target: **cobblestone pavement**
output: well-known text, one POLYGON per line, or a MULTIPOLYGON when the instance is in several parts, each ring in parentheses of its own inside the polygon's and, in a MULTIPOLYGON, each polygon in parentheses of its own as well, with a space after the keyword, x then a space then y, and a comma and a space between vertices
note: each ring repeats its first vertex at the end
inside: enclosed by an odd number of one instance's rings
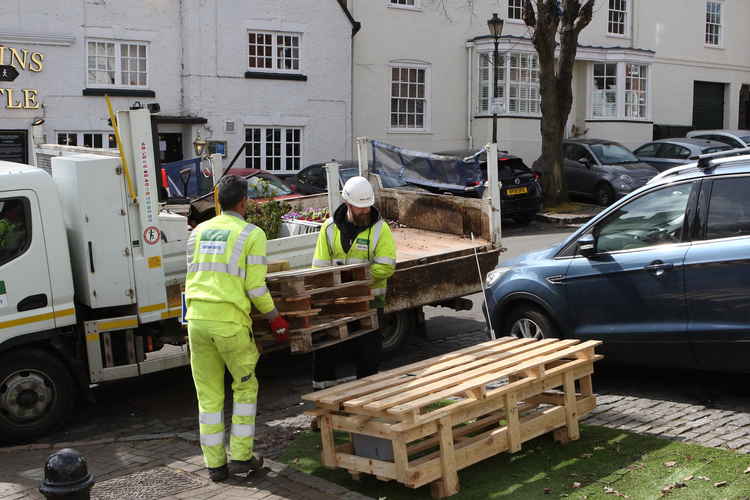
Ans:
MULTIPOLYGON (((87 457, 90 469, 95 474, 96 482, 92 491, 92 498, 96 500, 177 499, 207 499, 212 498, 258 500, 328 500, 335 498, 350 500, 364 500, 368 497, 315 477, 297 471, 267 459, 264 469, 246 478, 234 477, 223 483, 214 483, 210 481, 197 444, 181 437, 151 439, 147 436, 131 436, 129 441, 93 444, 75 443, 76 448, 87 457)), ((0 469, 0 500, 44 499, 37 489, 43 476, 43 464, 53 449, 40 445, 28 445, 12 449, 7 448, 0 452, 3 465, 0 469)))
MULTIPOLYGON (((599 395, 597 408, 584 423, 603 426, 713 447, 721 447, 750 454, 750 402, 745 393, 737 394, 740 378, 689 374, 683 375, 636 370, 612 372, 598 368, 594 376, 594 387, 599 395)), ((165 433, 170 437, 182 432, 182 438, 195 439, 197 428, 195 402, 189 370, 175 370, 144 380, 98 389, 99 404, 82 408, 77 418, 65 431, 44 438, 45 443, 98 439, 113 442, 137 435, 165 433), (161 390, 153 390, 157 383, 161 390)), ((310 418, 302 414, 310 405, 301 401, 301 395, 311 391, 310 376, 310 356, 271 359, 259 367, 260 391, 256 449, 270 459, 278 457, 297 433, 310 427, 310 418)), ((408 339, 400 354, 384 362, 382 368, 386 369, 435 356, 487 340, 482 323, 476 320, 476 311, 446 312, 444 316, 436 316, 433 309, 433 319, 429 338, 414 336, 408 339)), ((29 471, 37 473, 49 451, 48 449, 24 461, 25 466, 18 468, 15 479, 0 475, 0 500, 12 499, 22 485, 28 490, 37 480, 22 482, 18 478, 27 478, 29 471)), ((96 468, 98 457, 111 458, 121 452, 136 456, 132 460, 145 460, 144 456, 129 449, 141 445, 118 443, 89 448, 96 451, 91 462, 96 468)), ((104 470, 104 479, 133 473, 140 465, 124 463, 122 472, 104 470)), ((15 462, 16 454, 0 454, 0 471, 4 471, 10 462, 15 462)), ((198 449, 194 445, 184 456, 198 461, 189 468, 199 467, 198 449)), ((246 499, 249 486, 233 485, 246 499)), ((167 465, 157 458, 146 462, 153 467, 167 465)), ((205 494, 220 490, 207 485, 205 494)), ((167 455, 177 460, 190 463, 186 459, 167 455)), ((199 470, 186 472, 200 475, 199 470)))

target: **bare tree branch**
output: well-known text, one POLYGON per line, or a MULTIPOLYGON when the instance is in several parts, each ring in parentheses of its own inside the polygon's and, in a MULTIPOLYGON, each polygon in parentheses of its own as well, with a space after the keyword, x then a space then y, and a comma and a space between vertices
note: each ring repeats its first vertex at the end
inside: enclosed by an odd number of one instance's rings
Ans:
POLYGON ((593 14, 594 0, 588 0, 586 4, 581 8, 579 12, 579 16, 575 24, 575 29, 577 34, 581 32, 585 27, 589 25, 592 19, 593 14))

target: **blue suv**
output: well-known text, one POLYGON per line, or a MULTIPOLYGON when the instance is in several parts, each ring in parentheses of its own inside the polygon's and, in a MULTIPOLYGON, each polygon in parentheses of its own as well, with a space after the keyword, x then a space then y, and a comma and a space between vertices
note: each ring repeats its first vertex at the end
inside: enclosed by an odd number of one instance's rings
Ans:
POLYGON ((557 246, 504 262, 487 275, 487 308, 496 334, 538 338, 561 337, 604 340, 603 350, 611 360, 622 363, 744 373, 750 373, 750 148, 704 155, 696 162, 663 172, 642 187, 612 205, 557 246))

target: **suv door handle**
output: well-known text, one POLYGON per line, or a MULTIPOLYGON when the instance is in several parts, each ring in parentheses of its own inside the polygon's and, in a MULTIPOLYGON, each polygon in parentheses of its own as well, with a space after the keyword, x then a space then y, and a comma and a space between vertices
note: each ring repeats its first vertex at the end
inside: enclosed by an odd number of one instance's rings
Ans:
POLYGON ((658 277, 662 275, 666 270, 670 270, 674 268, 674 263, 666 263, 657 260, 648 265, 644 267, 645 270, 652 273, 658 277))

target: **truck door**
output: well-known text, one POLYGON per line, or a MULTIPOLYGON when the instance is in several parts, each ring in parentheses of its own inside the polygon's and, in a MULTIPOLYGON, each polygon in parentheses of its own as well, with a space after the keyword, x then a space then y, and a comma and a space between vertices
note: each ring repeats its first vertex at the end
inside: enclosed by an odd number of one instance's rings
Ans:
POLYGON ((0 191, 0 343, 20 335, 54 328, 54 315, 52 305, 51 286, 39 204, 35 192, 28 190, 15 190, 13 191, 0 191))

